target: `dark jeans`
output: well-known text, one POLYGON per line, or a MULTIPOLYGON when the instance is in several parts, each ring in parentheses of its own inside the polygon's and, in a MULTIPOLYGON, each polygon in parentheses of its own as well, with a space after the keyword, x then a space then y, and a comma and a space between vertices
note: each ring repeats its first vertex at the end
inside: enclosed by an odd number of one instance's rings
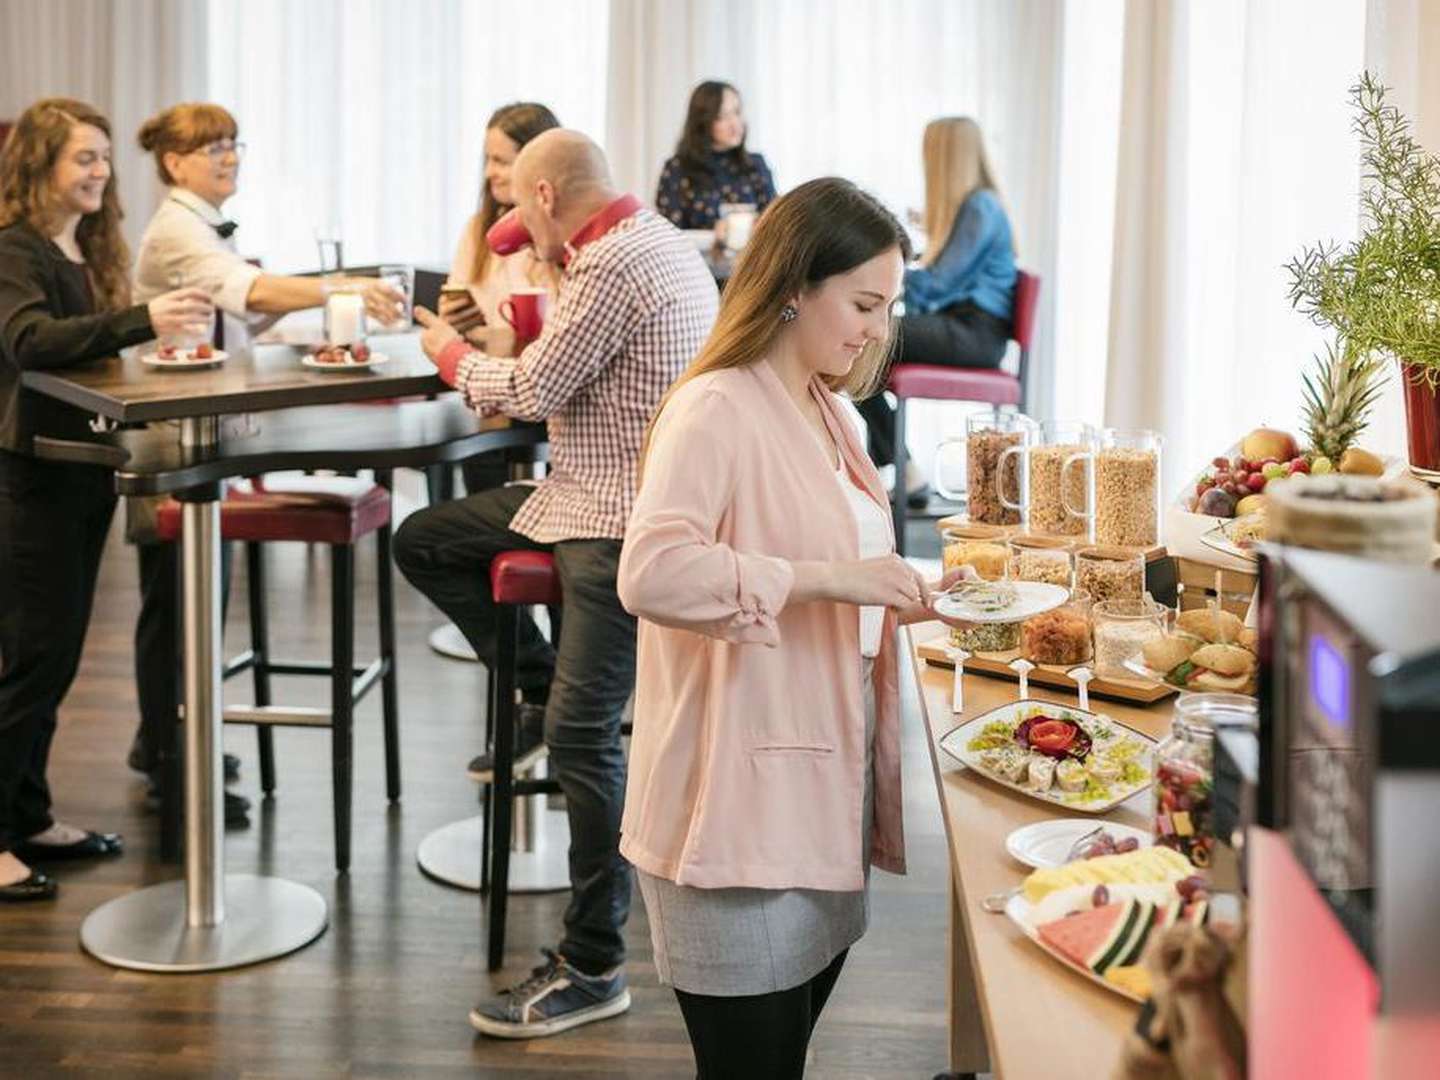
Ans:
MULTIPOLYGON (((1009 323, 967 301, 943 312, 921 315, 906 315, 901 319, 897 363, 917 363, 976 368, 995 368, 1001 365, 1009 337, 1009 323)), ((877 466, 895 461, 895 411, 881 393, 856 404, 868 425, 870 455, 877 466)))
POLYGON ((675 991, 695 1054, 698 1080, 727 1080, 732 1077, 744 1077, 748 1080, 789 1080, 802 1077, 808 1044, 821 1012, 837 980, 849 950, 839 953, 828 967, 807 982, 787 990, 758 995, 723 997, 675 991))
POLYGON ((546 546, 509 530, 509 522, 534 488, 513 484, 415 512, 397 531, 394 543, 395 559, 403 574, 460 627, 482 661, 493 670, 496 652, 496 609, 490 594, 489 567, 495 555, 511 549, 553 551, 563 596, 563 615, 558 653, 551 648, 527 613, 521 613, 516 685, 536 698, 549 686, 544 736, 567 807, 571 836, 569 867, 572 890, 560 952, 581 971, 599 974, 624 960, 623 926, 629 914, 631 884, 629 867, 618 852, 619 826, 624 799, 625 765, 620 732, 623 708, 634 686, 636 621, 621 607, 615 588, 621 542, 607 539, 565 541, 546 546))
MULTIPOLYGON (((174 745, 174 734, 178 723, 183 650, 180 584, 178 574, 180 544, 174 542, 137 543, 141 597, 141 606, 134 633, 135 673, 140 720, 136 735, 139 762, 145 772, 156 774, 174 745)), ((222 629, 228 606, 233 544, 221 543, 221 583, 222 629)))
POLYGON ((57 710, 76 674, 88 626, 100 560, 116 503, 111 471, 94 467, 46 462, 0 450, 0 853, 52 824, 51 797, 46 776, 49 750, 57 725, 57 710))

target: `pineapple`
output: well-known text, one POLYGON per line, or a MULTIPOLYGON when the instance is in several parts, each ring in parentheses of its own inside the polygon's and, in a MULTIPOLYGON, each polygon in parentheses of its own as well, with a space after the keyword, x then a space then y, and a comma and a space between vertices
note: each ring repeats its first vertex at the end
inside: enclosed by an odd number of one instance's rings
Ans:
POLYGON ((1332 344, 1326 343, 1326 356, 1316 356, 1317 372, 1302 374, 1304 385, 1303 422, 1312 453, 1337 462, 1367 425, 1369 412, 1380 391, 1379 375, 1384 361, 1374 354, 1362 355, 1353 351, 1342 340, 1340 353, 1332 344))

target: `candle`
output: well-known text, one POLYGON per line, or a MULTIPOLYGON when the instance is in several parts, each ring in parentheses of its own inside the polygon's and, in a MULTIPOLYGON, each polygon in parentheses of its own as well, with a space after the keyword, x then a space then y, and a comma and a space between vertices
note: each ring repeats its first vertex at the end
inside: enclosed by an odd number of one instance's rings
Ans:
POLYGON ((328 296, 326 303, 326 339, 329 346, 349 346, 363 341, 365 334, 364 300, 358 293, 336 292, 328 296))

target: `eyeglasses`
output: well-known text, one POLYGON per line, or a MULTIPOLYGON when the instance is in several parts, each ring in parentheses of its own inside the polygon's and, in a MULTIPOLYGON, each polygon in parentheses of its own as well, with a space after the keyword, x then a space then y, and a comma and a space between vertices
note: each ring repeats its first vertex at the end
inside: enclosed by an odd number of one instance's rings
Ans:
POLYGON ((233 153, 237 159, 243 158, 246 148, 245 142, 222 140, 195 149, 190 153, 204 153, 214 161, 219 161, 229 154, 233 153))

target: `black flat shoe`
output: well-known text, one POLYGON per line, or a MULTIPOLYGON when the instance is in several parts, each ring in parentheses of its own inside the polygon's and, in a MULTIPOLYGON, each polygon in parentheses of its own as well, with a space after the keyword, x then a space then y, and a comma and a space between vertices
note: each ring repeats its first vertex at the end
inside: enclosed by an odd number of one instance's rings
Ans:
POLYGON ((92 831, 86 833, 82 839, 71 844, 57 845, 23 842, 15 846, 14 853, 21 861, 34 863, 41 862, 71 861, 119 855, 123 849, 122 838, 117 834, 100 834, 92 831))
POLYGON ((0 902, 22 902, 53 899, 57 895, 58 887, 55 881, 39 871, 33 871, 26 879, 6 886, 0 886, 0 902))
POLYGON ((927 484, 923 484, 919 487, 907 492, 906 501, 908 508, 914 510, 924 510, 928 507, 931 495, 931 487, 927 484))
MULTIPOLYGON (((249 813, 251 802, 245 797, 226 790, 224 794, 224 815, 226 827, 232 829, 248 828, 250 824, 249 813)), ((161 797, 158 789, 153 780, 146 793, 144 803, 146 811, 152 813, 159 813, 161 809, 161 797)))
MULTIPOLYGON (((153 773, 158 764, 152 755, 148 753, 137 736, 128 754, 127 764, 134 771, 147 774, 153 773)), ((222 756, 224 778, 227 783, 236 781, 240 778, 241 762, 237 755, 225 752, 222 756)))

